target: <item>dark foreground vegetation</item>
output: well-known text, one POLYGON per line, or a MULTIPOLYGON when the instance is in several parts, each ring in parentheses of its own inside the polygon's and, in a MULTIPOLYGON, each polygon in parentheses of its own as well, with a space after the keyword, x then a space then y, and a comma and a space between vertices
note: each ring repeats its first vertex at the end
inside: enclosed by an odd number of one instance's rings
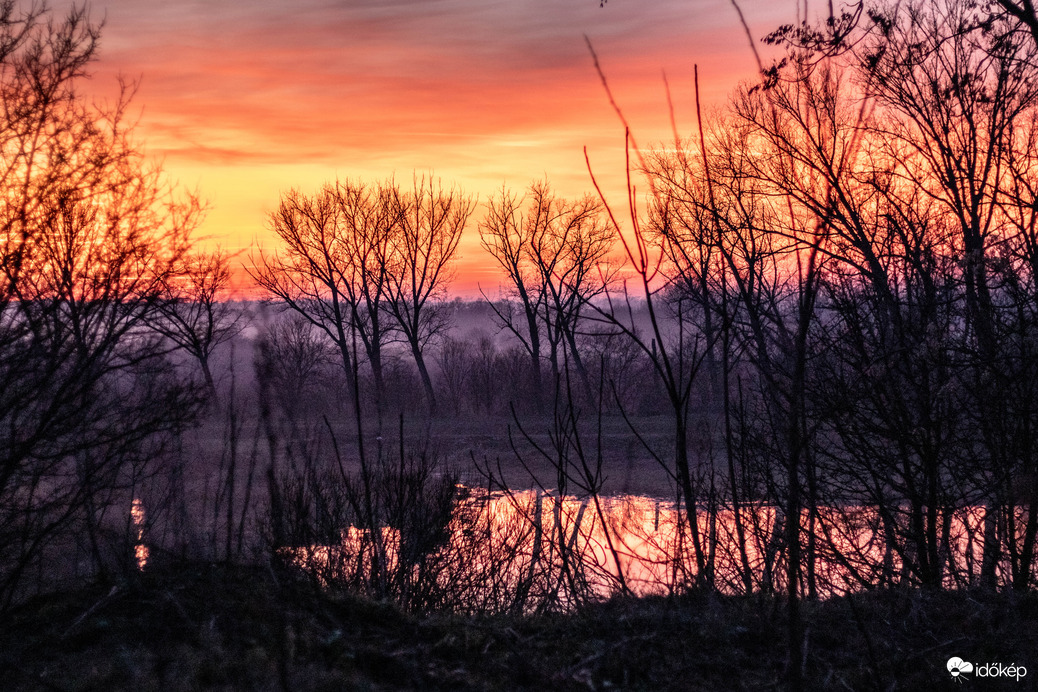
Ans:
POLYGON ((630 149, 631 177, 647 181, 644 200, 632 181, 626 214, 600 194, 561 200, 545 182, 489 199, 477 224, 482 244, 507 277, 468 332, 459 316, 475 308, 445 299, 458 244, 478 209, 465 194, 428 176, 397 182, 334 181, 316 193, 286 192, 269 221, 278 248, 252 257, 247 269, 267 299, 250 305, 226 300, 232 257, 196 246, 191 236, 205 205, 175 189, 145 160, 127 125, 128 95, 99 106, 80 93, 101 32, 81 8, 57 19, 44 7, 0 0, 0 608, 4 684, 65 688, 274 687, 768 687, 927 688, 964 673, 951 658, 1033 667, 1038 523, 1038 23, 1031 2, 861 2, 816 24, 782 27, 768 38, 786 57, 734 93, 728 108, 667 148, 630 149), (636 457, 656 470, 655 497, 616 498, 609 491, 636 457))
MULTIPOLYGON (((37 597, 7 615, 0 630, 0 676, 8 690, 407 690, 553 689, 562 690, 701 690, 780 689, 787 666, 786 615, 773 598, 695 593, 672 597, 617 598, 572 613, 534 616, 408 615, 394 605, 311 588, 287 572, 190 562, 147 571, 132 581, 37 597)), ((804 609, 805 686, 809 689, 888 690, 948 689, 952 682, 944 664, 951 657, 1021 663, 1038 650, 1038 598, 1033 594, 897 590, 866 593, 807 604, 804 609)), ((969 680, 985 689, 1032 689, 1034 670, 1018 681, 969 680)))

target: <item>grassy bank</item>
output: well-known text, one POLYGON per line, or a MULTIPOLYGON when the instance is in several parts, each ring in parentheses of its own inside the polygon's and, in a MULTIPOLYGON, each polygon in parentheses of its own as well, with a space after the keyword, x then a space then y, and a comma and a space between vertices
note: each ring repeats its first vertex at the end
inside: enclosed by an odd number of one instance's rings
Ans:
MULTIPOLYGON (((0 680, 11 690, 192 690, 603 689, 780 689, 785 662, 784 619, 778 600, 762 596, 733 598, 698 593, 681 597, 613 600, 576 613, 504 617, 404 614, 391 605, 326 594, 265 569, 189 564, 143 574, 132 583, 99 584, 34 600, 13 611, 0 628, 0 680)), ((969 680, 989 689, 1031 689, 1038 675, 1038 595, 904 592, 865 594, 806 605, 808 689, 948 689, 952 681, 944 665, 951 656, 1027 666, 1030 674, 1022 681, 969 680)))

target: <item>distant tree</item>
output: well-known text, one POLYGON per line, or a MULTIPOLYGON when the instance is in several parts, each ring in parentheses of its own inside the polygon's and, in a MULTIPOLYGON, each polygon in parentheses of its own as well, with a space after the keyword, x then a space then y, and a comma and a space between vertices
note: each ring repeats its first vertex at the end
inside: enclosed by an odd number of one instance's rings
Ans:
POLYGON ((455 415, 461 414, 469 383, 472 358, 472 345, 469 340, 456 338, 448 336, 443 341, 437 352, 436 362, 439 368, 442 384, 449 403, 455 415))
POLYGON ((392 271, 405 271, 398 251, 406 208, 397 188, 390 183, 369 185, 352 181, 339 181, 310 196, 294 191, 283 196, 279 210, 272 215, 272 227, 284 246, 273 255, 260 257, 251 271, 258 284, 327 335, 337 348, 348 385, 350 401, 360 395, 358 375, 360 356, 365 355, 372 371, 376 409, 381 417, 385 386, 383 348, 397 328, 397 310, 391 306, 392 288, 401 289, 402 279, 393 280, 392 271))
POLYGON ((523 200, 503 189, 500 198, 492 198, 487 204, 487 212, 479 226, 481 244, 497 261, 504 270, 509 279, 508 300, 498 303, 484 295, 503 327, 516 336, 530 357, 530 378, 533 385, 536 411, 543 412, 544 399, 541 354, 542 330, 540 316, 545 313, 546 290, 540 272, 533 264, 530 251, 533 233, 537 226, 537 220, 526 218, 522 210, 523 200), (516 315, 516 304, 520 311, 516 315))
MULTIPOLYGON (((272 228, 283 244, 282 250, 270 256, 261 256, 250 272, 259 285, 328 336, 337 349, 348 387, 347 397, 351 402, 358 394, 356 339, 359 333, 370 334, 362 317, 366 292, 373 288, 365 285, 367 278, 368 259, 357 251, 365 251, 363 237, 370 233, 385 233, 385 228, 369 230, 371 192, 348 183, 326 187, 311 197, 294 190, 284 195, 278 210, 271 215, 272 228)), ((364 340, 369 350, 381 346, 382 337, 371 340, 368 335, 364 340)), ((376 309, 374 328, 379 325, 376 309)))
POLYGON ((244 313, 240 305, 230 302, 227 293, 231 277, 230 254, 218 249, 210 252, 197 252, 186 255, 177 266, 174 274, 164 281, 162 298, 158 306, 162 317, 155 322, 155 329, 195 359, 201 368, 205 383, 212 396, 216 396, 216 385, 209 360, 216 348, 236 336, 244 326, 244 313))
POLYGON ((558 359, 567 358, 576 370, 586 395, 591 397, 593 389, 577 344, 581 321, 592 300, 604 293, 615 278, 615 268, 608 257, 615 241, 615 235, 603 217, 601 202, 589 194, 574 202, 555 197, 546 185, 533 185, 531 189, 531 201, 535 222, 530 236, 529 251, 532 262, 540 276, 545 296, 542 305, 545 334, 550 346, 549 356, 556 381, 562 369, 558 359))
POLYGON ((495 258, 509 277, 513 296, 522 312, 518 318, 504 305, 491 304, 503 326, 517 336, 530 355, 535 392, 541 397, 540 353, 542 336, 546 340, 553 377, 558 380, 565 359, 572 363, 587 395, 592 391, 587 369, 577 346, 581 320, 591 301, 604 293, 615 276, 615 268, 608 257, 615 241, 613 233, 603 217, 601 203, 589 195, 573 202, 556 197, 546 183, 534 183, 523 199, 505 193, 488 203, 488 213, 480 227, 482 244, 495 258))
POLYGON ((398 223, 392 230, 382 259, 386 280, 384 301, 387 312, 392 316, 413 357, 421 379, 430 411, 436 411, 436 397, 424 355, 425 348, 445 330, 447 315, 441 303, 452 277, 452 265, 465 226, 474 209, 474 202, 454 189, 444 189, 439 181, 416 176, 410 190, 396 193, 398 223))
POLYGON ((328 366, 334 366, 337 354, 325 335, 308 320, 297 313, 291 312, 273 320, 260 332, 255 364, 258 377, 264 380, 269 393, 280 404, 283 414, 294 422, 312 401, 316 390, 320 388, 322 375, 326 376, 328 366))
POLYGON ((295 190, 283 195, 279 208, 271 216, 271 228, 285 246, 281 251, 269 256, 262 255, 254 263, 250 273, 261 287, 327 335, 337 349, 348 387, 347 399, 353 401, 358 389, 353 348, 355 306, 351 300, 343 272, 346 261, 336 202, 333 192, 326 188, 311 198, 295 190))
POLYGON ((360 339, 372 371, 376 409, 381 416, 385 391, 383 347, 391 339, 395 329, 394 321, 386 314, 385 301, 389 280, 387 260, 391 235, 398 226, 402 211, 399 207, 395 187, 389 183, 368 186, 352 181, 338 181, 334 187, 334 197, 341 224, 341 240, 344 266, 340 268, 344 293, 350 301, 354 327, 360 339))

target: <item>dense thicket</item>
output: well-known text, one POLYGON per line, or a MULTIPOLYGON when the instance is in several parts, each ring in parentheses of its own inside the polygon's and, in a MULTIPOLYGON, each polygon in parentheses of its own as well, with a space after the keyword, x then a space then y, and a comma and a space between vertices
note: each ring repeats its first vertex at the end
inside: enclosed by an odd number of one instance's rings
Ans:
POLYGON ((694 136, 664 149, 631 152, 649 186, 644 212, 621 220, 605 199, 562 200, 540 182, 520 198, 506 190, 489 201, 479 228, 483 246, 505 271, 506 286, 488 302, 499 330, 444 333, 450 306, 432 302, 470 210, 457 195, 403 195, 392 185, 337 184, 309 199, 292 192, 273 219, 274 229, 291 243, 257 273, 274 294, 333 338, 355 414, 365 407, 365 390, 381 415, 383 408, 433 411, 437 401, 455 415, 509 414, 522 417, 553 410, 551 449, 535 451, 559 471, 555 488, 599 489, 602 459, 586 426, 596 414, 665 415, 671 420, 670 451, 649 440, 646 451, 669 473, 688 535, 673 579, 707 588, 817 594, 878 585, 1028 587, 1033 583, 1038 524, 1034 436, 1038 398, 1033 374, 1036 319, 1035 158, 1036 43, 1019 19, 996 8, 952 1, 861 7, 816 26, 783 27, 767 40, 785 45, 785 59, 764 71, 764 80, 736 91, 726 109, 700 125, 694 136), (405 295, 390 286, 402 273, 413 286, 422 286, 418 265, 401 254, 411 226, 427 228, 425 267, 435 267, 426 291, 405 295), (627 273, 618 275, 609 251, 621 240, 627 273), (417 376, 425 403, 408 406, 405 394, 417 376), (386 388, 386 362, 398 364, 396 386, 386 388), (425 348, 435 349, 435 371, 424 364, 425 348), (415 372, 400 358, 409 351, 415 372))
POLYGON ((125 117, 130 89, 124 89, 111 107, 91 106, 79 90, 97 46, 98 29, 80 8, 60 19, 42 7, 6 0, 0 6, 0 384, 0 609, 19 594, 31 575, 67 572, 68 563, 84 562, 87 573, 126 564, 133 556, 124 539, 132 497, 152 474, 168 434, 183 426, 197 408, 198 392, 177 378, 154 328, 169 297, 164 287, 177 275, 201 207, 191 198, 177 198, 135 148, 125 117), (52 571, 48 555, 70 558, 52 571))

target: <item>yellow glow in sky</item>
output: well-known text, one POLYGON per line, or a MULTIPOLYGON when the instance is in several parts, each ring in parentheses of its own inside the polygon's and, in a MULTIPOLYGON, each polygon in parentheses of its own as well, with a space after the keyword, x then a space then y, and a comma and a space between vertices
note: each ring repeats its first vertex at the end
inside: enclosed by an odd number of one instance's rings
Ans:
MULTIPOLYGON (((738 81, 753 77, 756 63, 735 11, 728 0, 612 0, 600 8, 598 0, 321 0, 232 2, 225 0, 110 0, 91 9, 106 21, 91 89, 113 90, 117 73, 141 81, 134 103, 142 110, 137 133, 148 153, 161 159, 169 176, 209 201, 209 213, 198 235, 231 250, 274 246, 266 221, 284 191, 295 188, 308 193, 337 178, 409 180, 413 172, 431 173, 483 201, 506 186, 518 192, 535 180, 549 179, 560 194, 573 197, 592 190, 582 150, 587 147, 596 174, 608 194, 623 200, 624 133, 595 71, 584 37, 593 43, 614 94, 642 147, 673 138, 663 74, 670 85, 679 132, 686 137, 694 124, 692 66, 698 63, 704 102, 717 106, 738 81)), ((492 261, 478 245, 477 212, 462 244, 454 295, 478 295, 477 284, 493 294, 500 280, 492 261)), ((795 18, 795 3, 743 0, 740 5, 756 38, 795 18)))

